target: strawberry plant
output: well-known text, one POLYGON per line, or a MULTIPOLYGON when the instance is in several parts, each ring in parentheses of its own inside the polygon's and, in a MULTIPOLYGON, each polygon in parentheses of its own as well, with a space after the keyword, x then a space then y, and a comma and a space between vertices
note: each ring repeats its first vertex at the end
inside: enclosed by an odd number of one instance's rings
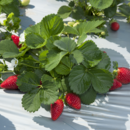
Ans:
MULTIPOLYGON (((118 11, 119 16, 121 16, 125 17, 128 23, 130 23, 130 1, 129 3, 125 4, 127 3, 123 3, 123 4, 119 6, 119 13, 118 11)), ((130 0, 128 0, 128 1, 129 1, 130 0)))
MULTIPOLYGON (((24 32, 25 40, 22 44, 21 48, 17 48, 14 42, 10 40, 2 40, 0 43, 0 54, 3 59, 9 59, 17 58, 18 62, 17 66, 14 67, 13 72, 16 75, 18 75, 16 84, 19 90, 25 93, 22 99, 22 105, 24 109, 30 112, 34 112, 38 110, 42 104, 51 106, 53 120, 57 119, 61 113, 58 113, 58 116, 54 115, 55 111, 52 110, 53 108, 62 111, 63 107, 62 103, 58 103, 57 101, 59 98, 64 101, 68 103, 69 107, 72 99, 74 99, 75 102, 71 104, 71 107, 76 106, 80 110, 80 102, 86 104, 93 103, 98 93, 103 94, 109 91, 109 90, 113 84, 113 79, 112 75, 109 70, 111 65, 110 59, 107 54, 100 50, 95 43, 91 40, 86 40, 87 36, 86 33, 94 32, 97 31, 97 27, 105 21, 101 20, 96 20, 88 22, 84 21, 73 27, 68 26, 64 26, 63 20, 58 15, 52 14, 47 16, 46 16, 37 24, 27 28, 24 32), (74 38, 62 34, 67 32, 71 34, 74 38), (65 97, 66 93, 71 93, 71 97, 70 95, 65 97), (78 105, 74 104, 78 101, 78 105)), ((0 72, 4 74, 4 71, 0 72)))
POLYGON ((104 33, 105 32, 103 36, 101 33, 95 32, 95 34, 101 37, 103 37, 107 36, 107 29, 105 27, 106 21, 111 21, 112 18, 117 15, 117 14, 126 17, 128 22, 130 22, 130 4, 125 4, 125 0, 69 0, 68 5, 69 6, 64 5, 60 7, 57 13, 60 17, 64 19, 68 17, 71 17, 77 21, 85 20, 89 21, 94 20, 105 20, 104 23, 99 26, 98 25, 98 29, 103 29, 104 33), (120 9, 117 11, 118 7, 120 9))

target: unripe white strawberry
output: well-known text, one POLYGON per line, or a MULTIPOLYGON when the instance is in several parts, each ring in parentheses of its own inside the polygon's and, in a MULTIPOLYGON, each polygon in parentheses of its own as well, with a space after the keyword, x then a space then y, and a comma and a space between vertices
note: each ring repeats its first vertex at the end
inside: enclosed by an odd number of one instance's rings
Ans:
POLYGON ((30 0, 21 0, 21 6, 27 6, 30 2, 30 0))

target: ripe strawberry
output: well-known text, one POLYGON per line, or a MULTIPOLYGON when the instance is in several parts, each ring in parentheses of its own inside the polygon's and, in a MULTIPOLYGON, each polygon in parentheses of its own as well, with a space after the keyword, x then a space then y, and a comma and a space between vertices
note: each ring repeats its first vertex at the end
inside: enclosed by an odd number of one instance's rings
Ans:
POLYGON ((1 88, 10 89, 18 89, 18 86, 16 84, 17 80, 17 76, 19 75, 14 75, 9 77, 1 84, 1 88))
POLYGON ((112 24, 111 22, 111 29, 115 31, 117 31, 120 27, 120 26, 117 22, 113 22, 112 24))
POLYGON ((116 79, 114 79, 113 85, 110 89, 110 90, 114 90, 121 87, 123 85, 116 79))
POLYGON ((12 35, 11 37, 13 41, 18 48, 21 48, 21 45, 19 45, 19 37, 15 35, 12 35))
POLYGON ((119 67, 117 71, 117 74, 116 79, 122 83, 122 84, 126 84, 130 83, 130 69, 123 67, 119 67))
POLYGON ((59 99, 53 104, 51 104, 51 117, 53 121, 54 119, 54 121, 58 119, 58 118, 61 114, 63 110, 64 106, 64 104, 62 100, 60 99, 59 99))
POLYGON ((76 109, 80 109, 81 107, 81 100, 80 99, 76 94, 72 93, 68 93, 67 95, 66 93, 65 99, 68 105, 73 108, 76 109))
POLYGON ((106 53, 104 50, 103 53, 106 53))

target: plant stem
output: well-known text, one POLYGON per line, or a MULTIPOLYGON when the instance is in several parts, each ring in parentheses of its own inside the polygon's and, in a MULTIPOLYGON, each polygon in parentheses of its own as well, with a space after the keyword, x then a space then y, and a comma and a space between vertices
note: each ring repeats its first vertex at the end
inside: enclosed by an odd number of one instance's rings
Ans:
POLYGON ((20 63, 20 65, 24 65, 29 67, 39 69, 41 67, 35 67, 22 63, 20 63))
POLYGON ((11 70, 7 71, 4 71, 0 72, 1 73, 6 73, 15 72, 11 70))

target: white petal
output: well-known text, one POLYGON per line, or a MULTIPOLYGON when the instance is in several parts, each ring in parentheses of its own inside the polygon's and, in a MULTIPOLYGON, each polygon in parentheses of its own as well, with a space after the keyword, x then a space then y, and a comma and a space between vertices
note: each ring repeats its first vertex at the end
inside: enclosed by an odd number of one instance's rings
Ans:
POLYGON ((25 38, 24 33, 21 33, 20 35, 20 39, 18 39, 22 42, 26 41, 25 40, 25 38))
POLYGON ((1 15, 0 13, 0 18, 6 18, 6 13, 2 13, 1 15))
POLYGON ((14 25, 14 23, 11 19, 9 22, 10 23, 13 25, 14 25))

